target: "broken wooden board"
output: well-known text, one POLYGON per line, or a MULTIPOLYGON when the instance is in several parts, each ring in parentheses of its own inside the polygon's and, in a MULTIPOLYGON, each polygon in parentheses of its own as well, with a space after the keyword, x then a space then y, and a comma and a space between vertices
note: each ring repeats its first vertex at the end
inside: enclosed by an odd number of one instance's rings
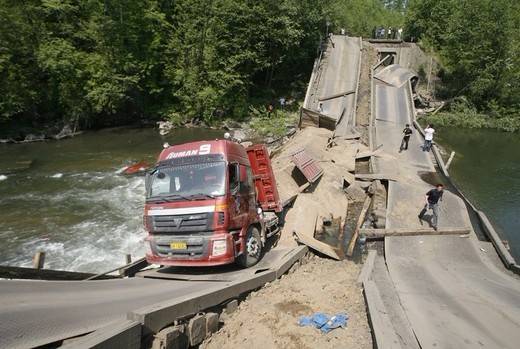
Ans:
POLYGON ((349 90, 347 91, 330 95, 326 96, 319 97, 319 99, 318 99, 320 102, 337 98, 345 96, 352 94, 356 92, 356 90, 349 90))
POLYGON ((437 231, 432 228, 423 228, 419 229, 415 228, 407 228, 385 229, 360 229, 360 234, 364 234, 367 239, 383 239, 384 237, 399 236, 407 236, 430 235, 465 235, 470 233, 470 229, 467 227, 462 228, 440 228, 437 231))
POLYGON ((382 148, 380 148, 373 151, 368 150, 366 151, 361 151, 356 154, 356 159, 360 159, 367 158, 378 155, 382 152, 382 148))
POLYGON ((360 229, 364 221, 369 208, 371 203, 371 198, 372 197, 368 196, 366 198, 362 209, 356 225, 356 228, 349 242, 346 253, 347 256, 350 257, 354 254, 353 253, 357 239, 358 238, 360 229))
POLYGON ((318 240, 311 236, 305 234, 299 233, 295 231, 294 234, 296 239, 299 243, 307 246, 311 249, 319 252, 332 258, 336 260, 342 260, 338 255, 333 247, 325 243, 318 240))
POLYGON ((377 173, 364 174, 356 173, 355 175, 356 179, 365 180, 386 180, 397 181, 397 177, 394 174, 377 173))

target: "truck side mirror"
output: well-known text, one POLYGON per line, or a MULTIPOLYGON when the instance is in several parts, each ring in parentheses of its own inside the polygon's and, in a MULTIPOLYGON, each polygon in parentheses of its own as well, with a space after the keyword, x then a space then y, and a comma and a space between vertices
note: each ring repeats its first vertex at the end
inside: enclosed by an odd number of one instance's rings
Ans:
POLYGON ((147 196, 150 190, 151 182, 151 173, 150 171, 146 171, 145 178, 145 195, 147 196))
POLYGON ((240 176, 239 165, 236 163, 231 163, 233 164, 229 164, 228 168, 229 172, 229 187, 231 195, 233 195, 237 194, 240 188, 240 176))

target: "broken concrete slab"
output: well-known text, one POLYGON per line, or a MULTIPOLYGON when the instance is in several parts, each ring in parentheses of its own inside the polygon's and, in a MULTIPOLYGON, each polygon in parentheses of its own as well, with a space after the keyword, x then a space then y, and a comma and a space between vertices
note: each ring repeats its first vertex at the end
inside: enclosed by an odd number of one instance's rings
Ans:
POLYGON ((219 325, 219 314, 215 313, 207 313, 205 314, 206 322, 206 338, 208 338, 214 333, 218 331, 219 325))
POLYGON ((344 190, 346 194, 348 199, 352 201, 361 201, 361 202, 365 199, 366 195, 365 189, 364 189, 360 186, 358 182, 354 182, 354 183, 350 185, 345 189, 344 190))
POLYGON ((173 326, 167 327, 155 334, 154 337, 151 348, 154 349, 188 349, 188 338, 185 333, 185 329, 184 325, 177 325, 173 326))
POLYGON ((206 319, 204 315, 197 315, 190 319, 188 324, 186 328, 186 332, 189 339, 190 346, 194 346, 200 344, 206 337, 206 319))
POLYGON ((307 246, 311 249, 316 251, 327 256, 336 260, 341 260, 341 259, 333 247, 329 245, 314 238, 314 237, 299 233, 295 231, 294 233, 298 242, 307 246))

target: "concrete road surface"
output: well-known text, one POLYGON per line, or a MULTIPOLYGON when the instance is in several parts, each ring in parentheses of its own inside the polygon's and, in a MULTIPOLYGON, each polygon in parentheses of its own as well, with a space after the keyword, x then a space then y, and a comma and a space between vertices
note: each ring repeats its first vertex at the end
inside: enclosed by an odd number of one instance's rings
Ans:
POLYGON ((0 281, 0 348, 28 348, 42 345, 93 331, 114 321, 126 318, 126 313, 140 307, 205 289, 215 285, 210 282, 198 282, 151 280, 139 278, 121 280, 81 281, 68 281, 60 282, 54 281, 4 280, 0 281))
MULTIPOLYGON (((495 263, 496 255, 491 244, 480 243, 473 232, 469 237, 449 236, 437 236, 393 237, 385 239, 385 256, 388 269, 403 308, 421 348, 520 348, 520 280, 495 263)), ((401 131, 406 123, 412 124, 412 110, 408 85, 401 82, 411 76, 409 71, 395 66, 391 66, 378 73, 380 78, 375 80, 376 145, 382 144, 385 154, 376 159, 378 171, 395 175, 399 181, 390 182, 387 218, 387 228, 422 227, 417 215, 424 204, 426 192, 438 181, 430 154, 421 150, 422 140, 417 131, 412 136, 409 150, 399 153, 399 147, 402 137, 401 131)), ((457 228, 471 226, 466 206, 459 197, 446 191, 441 205, 439 226, 457 228)))
POLYGON ((198 269, 174 268, 165 274, 149 272, 138 277, 118 280, 76 281, 0 280, 0 348, 26 348, 39 346, 90 332, 103 327, 117 320, 126 319, 127 313, 149 305, 202 291, 223 288, 230 282, 253 276, 256 270, 266 270, 283 260, 288 253, 288 249, 279 248, 269 251, 255 267, 246 269, 230 266, 198 269))
POLYGON ((360 42, 359 38, 340 35, 333 35, 332 38, 333 45, 329 42, 328 48, 323 59, 323 68, 317 89, 309 107, 317 111, 320 103, 322 103, 322 113, 329 116, 334 119, 338 120, 345 109, 345 113, 340 123, 336 128, 336 134, 339 135, 346 133, 348 128, 354 126, 352 121, 355 114, 355 104, 356 94, 350 94, 346 96, 319 102, 319 98, 330 96, 348 91, 355 90, 358 82, 358 72, 360 61, 360 42))

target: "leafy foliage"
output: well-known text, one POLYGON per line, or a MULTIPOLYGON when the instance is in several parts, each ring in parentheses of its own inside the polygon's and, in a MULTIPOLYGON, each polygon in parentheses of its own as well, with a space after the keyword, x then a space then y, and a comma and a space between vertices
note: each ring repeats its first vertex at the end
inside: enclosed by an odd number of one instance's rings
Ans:
MULTIPOLYGON (((510 120, 519 119, 520 95, 520 35, 518 29, 520 25, 520 3, 514 0, 417 0, 411 4, 407 21, 407 31, 411 37, 420 38, 424 44, 430 46, 440 55, 445 70, 442 77, 445 84, 445 91, 441 91, 446 97, 465 96, 476 114, 470 111, 465 118, 474 117, 476 123, 490 118, 495 120, 488 123, 510 129, 516 124, 510 120), (478 112, 486 114, 486 118, 477 117, 478 112)), ((460 110, 455 107, 452 111, 460 121, 460 110)))
POLYGON ((0 120, 28 120, 41 124, 56 122, 79 122, 83 128, 125 123, 144 118, 169 118, 178 123, 194 118, 209 121, 223 116, 242 117, 259 98, 267 99, 296 90, 303 91, 321 38, 325 35, 327 21, 332 21, 331 30, 345 27, 350 34, 366 34, 392 14, 400 15, 404 1, 356 0, 108 0, 0 0, 0 120))

